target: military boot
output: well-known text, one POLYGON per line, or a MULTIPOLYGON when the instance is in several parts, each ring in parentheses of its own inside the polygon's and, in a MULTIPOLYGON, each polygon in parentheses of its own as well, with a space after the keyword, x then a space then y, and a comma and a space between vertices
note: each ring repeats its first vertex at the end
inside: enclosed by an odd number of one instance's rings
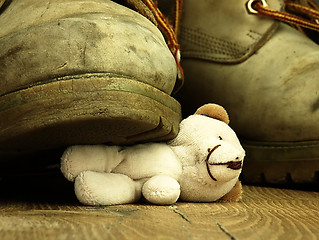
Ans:
POLYGON ((156 26, 156 18, 144 7, 146 18, 134 10, 109 0, 7 0, 0 3, 0 156, 1 162, 10 161, 14 158, 23 158, 38 151, 61 148, 75 144, 131 144, 139 142, 172 139, 177 133, 181 115, 179 103, 170 96, 175 84, 177 73, 176 60, 167 45, 164 37, 156 26))
POLYGON ((208 102, 215 102, 225 107, 230 116, 230 125, 237 133, 241 139, 247 154, 245 160, 242 177, 248 183, 260 184, 264 183, 285 184, 314 183, 318 184, 319 178, 319 46, 306 36, 289 25, 270 17, 262 16, 256 9, 258 2, 258 7, 278 13, 284 11, 284 3, 278 0, 256 1, 238 0, 220 1, 216 0, 206 1, 202 0, 196 1, 184 0, 180 37, 183 69, 185 74, 185 84, 178 98, 186 115, 191 113, 199 106, 208 102))

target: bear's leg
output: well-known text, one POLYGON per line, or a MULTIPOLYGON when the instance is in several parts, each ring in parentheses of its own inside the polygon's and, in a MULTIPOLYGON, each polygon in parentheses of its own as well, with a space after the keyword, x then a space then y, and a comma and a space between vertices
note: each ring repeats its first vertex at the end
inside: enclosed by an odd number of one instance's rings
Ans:
POLYGON ((74 183, 75 193, 79 201, 84 204, 89 205, 112 205, 130 203, 135 202, 140 199, 141 193, 141 187, 139 183, 134 181, 126 175, 121 174, 107 173, 103 173, 91 171, 84 171, 79 174, 76 178, 74 183))
POLYGON ((142 188, 142 193, 146 200, 147 200, 152 203, 162 205, 167 205, 175 203, 178 199, 180 195, 180 186, 178 182, 173 178, 165 175, 158 175, 151 178, 145 182, 142 188))
POLYGON ((69 181, 74 181, 77 175, 84 171, 89 170, 99 172, 111 172, 122 160, 121 148, 118 146, 94 145, 78 145, 76 146, 72 146, 66 149, 61 158, 61 171, 64 175, 69 181))
POLYGON ((238 180, 233 188, 226 194, 221 198, 217 201, 220 202, 230 202, 239 201, 241 199, 242 191, 242 185, 240 181, 238 180))

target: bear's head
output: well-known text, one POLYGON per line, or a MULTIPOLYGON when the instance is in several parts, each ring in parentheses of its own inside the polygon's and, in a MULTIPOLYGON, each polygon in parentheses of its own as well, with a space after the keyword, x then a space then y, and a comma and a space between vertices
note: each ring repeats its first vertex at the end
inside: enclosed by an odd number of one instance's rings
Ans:
POLYGON ((169 144, 178 156, 183 166, 183 172, 180 180, 181 188, 181 199, 192 201, 215 201, 227 193, 233 188, 237 181, 242 169, 245 152, 240 143, 235 133, 228 125, 229 121, 228 115, 224 108, 215 104, 206 104, 198 109, 195 114, 190 116, 182 121, 180 125, 180 131, 176 138, 169 142, 169 144))

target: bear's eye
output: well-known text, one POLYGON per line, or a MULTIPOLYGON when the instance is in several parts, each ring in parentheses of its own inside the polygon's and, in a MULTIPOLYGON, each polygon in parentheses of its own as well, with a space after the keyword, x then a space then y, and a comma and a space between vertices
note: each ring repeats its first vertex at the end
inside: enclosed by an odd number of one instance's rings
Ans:
POLYGON ((219 141, 220 140, 222 140, 224 139, 220 136, 218 136, 219 141))

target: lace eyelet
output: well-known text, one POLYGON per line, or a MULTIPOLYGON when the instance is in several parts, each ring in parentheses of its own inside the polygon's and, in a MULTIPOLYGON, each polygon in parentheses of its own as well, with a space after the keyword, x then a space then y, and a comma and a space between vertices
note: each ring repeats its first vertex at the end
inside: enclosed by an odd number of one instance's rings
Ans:
POLYGON ((261 1, 263 6, 264 7, 268 7, 268 5, 266 1, 267 0, 249 0, 246 4, 246 6, 248 13, 253 14, 258 14, 258 10, 257 12, 252 6, 254 2, 261 1))

